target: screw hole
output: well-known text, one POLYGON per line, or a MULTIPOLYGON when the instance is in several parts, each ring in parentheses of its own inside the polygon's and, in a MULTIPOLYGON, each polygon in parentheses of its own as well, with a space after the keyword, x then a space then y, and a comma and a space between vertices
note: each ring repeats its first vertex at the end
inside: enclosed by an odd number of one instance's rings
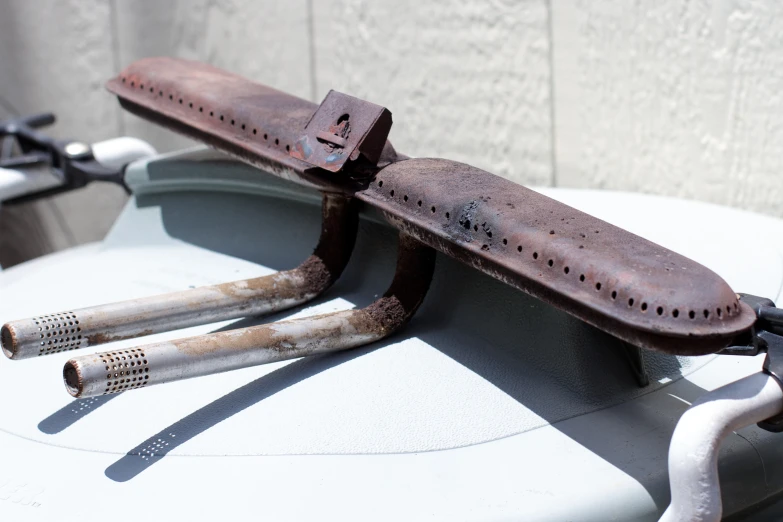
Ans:
POLYGON ((616 299, 617 295, 617 292, 616 291, 612 291, 611 296, 611 297, 613 300, 616 299))
POLYGON ((720 317, 721 317, 722 313, 722 310, 719 308, 717 308, 716 311, 717 316, 720 317))
POLYGON ((252 131, 253 135, 256 135, 257 133, 257 129, 254 128, 252 131))
POLYGON ((695 313, 692 309, 688 314, 690 319, 694 319, 695 317, 695 313))
POLYGON ((597 282, 595 286, 596 290, 599 291, 600 291, 602 286, 600 282, 597 282))
POLYGON ((634 303, 634 299, 633 298, 629 298, 628 303, 629 307, 633 307, 634 303))
POLYGON ((549 267, 553 267, 554 261, 551 259, 548 260, 548 265, 549 267))
POLYGON ((583 274, 581 274, 579 278, 581 283, 585 281, 585 275, 583 274))
POLYGON ((235 120, 231 119, 233 120, 230 120, 230 123, 232 126, 235 125, 235 120))
POLYGON ((275 145, 279 145, 279 139, 276 138, 275 141, 275 145))
POLYGON ((533 258, 536 259, 538 258, 538 253, 536 252, 533 253, 533 258))
MULTIPOLYGON (((434 213, 436 212, 436 207, 434 206, 431 207, 431 212, 434 213)), ((447 216, 448 218, 448 214, 447 212, 447 216)))
POLYGON ((404 195, 403 199, 406 203, 407 202, 409 198, 408 197, 407 195, 404 195))
POLYGON ((289 152, 290 150, 290 145, 286 145, 286 151, 289 152))
POLYGON ((246 129, 246 125, 244 124, 242 124, 241 127, 242 130, 245 130, 246 129))
POLYGON ((222 115, 219 116, 220 121, 224 121, 224 116, 222 115))
POLYGON ((677 318, 679 316, 679 312, 678 309, 674 309, 672 312, 672 316, 675 318, 677 318))
POLYGON ((641 310, 644 311, 646 311, 648 307, 647 303, 645 302, 643 302, 641 306, 641 310))
POLYGON ((705 318, 709 318, 709 314, 710 314, 708 310, 704 309, 706 310, 703 310, 703 314, 705 318))
POLYGON ((378 186, 381 187, 383 186, 383 182, 382 180, 378 182, 378 186))
POLYGON ((567 266, 565 266, 564 269, 564 273, 567 274, 570 272, 570 268, 567 266))
POLYGON ((420 199, 417 203, 417 204, 420 208, 422 206, 422 202, 420 199))
POLYGON ((395 193, 395 191, 393 190, 391 190, 390 193, 391 196, 393 197, 395 193))
POLYGON ((656 310, 656 312, 660 317, 663 314, 664 310, 663 308, 659 306, 656 310))
POLYGON ((520 252, 521 254, 522 250, 522 246, 521 245, 517 247, 518 252, 520 252))

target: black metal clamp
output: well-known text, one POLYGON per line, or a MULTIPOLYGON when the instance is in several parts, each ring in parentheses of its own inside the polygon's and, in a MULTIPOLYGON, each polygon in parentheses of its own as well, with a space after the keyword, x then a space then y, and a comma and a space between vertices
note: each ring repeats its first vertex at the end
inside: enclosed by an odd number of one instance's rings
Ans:
MULTIPOLYGON (((747 337, 741 340, 739 345, 726 348, 719 353, 727 355, 737 355, 754 356, 762 352, 766 352, 766 356, 763 366, 763 371, 774 378, 783 389, 783 309, 777 308, 772 300, 748 294, 739 294, 740 300, 751 306, 756 314, 757 320, 747 337)), ((757 424, 760 428, 772 432, 783 432, 783 413, 757 424)))
POLYGON ((49 167, 56 177, 60 178, 60 184, 4 201, 5 205, 29 201, 81 188, 93 181, 106 181, 121 185, 126 191, 130 192, 124 181, 124 168, 107 168, 96 161, 89 145, 81 142, 70 140, 56 140, 36 130, 54 123, 57 119, 50 112, 36 115, 8 120, 0 122, 0 140, 7 138, 14 138, 21 153, 16 155, 4 154, 0 159, 0 168, 49 167))

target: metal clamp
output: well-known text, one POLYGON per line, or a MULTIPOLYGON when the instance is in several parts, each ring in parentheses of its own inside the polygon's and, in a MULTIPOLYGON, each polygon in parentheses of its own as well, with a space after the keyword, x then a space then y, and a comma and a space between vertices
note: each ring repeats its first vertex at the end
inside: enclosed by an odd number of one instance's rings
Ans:
POLYGON ((51 112, 28 117, 0 122, 0 138, 14 138, 22 154, 0 158, 0 168, 21 168, 39 166, 48 166, 61 180, 60 184, 4 201, 3 204, 14 204, 42 198, 80 188, 93 181, 107 181, 121 185, 126 191, 130 192, 124 182, 124 168, 117 169, 107 168, 96 161, 89 145, 74 140, 56 140, 35 129, 53 124, 57 120, 51 112))
MULTIPOLYGON (((749 305, 756 314, 757 320, 751 329, 747 337, 742 340, 742 345, 728 347, 719 353, 726 355, 733 355, 754 356, 762 352, 766 352, 766 356, 763 366, 763 371, 773 377, 783 389, 783 309, 777 308, 772 300, 765 298, 747 294, 739 294, 739 299, 749 305)), ((759 427, 767 431, 779 433, 783 431, 783 412, 781 414, 758 423, 759 427)))
POLYGON ((387 139, 392 123, 391 112, 384 107, 335 91, 331 90, 305 126, 305 133, 296 143, 291 152, 291 156, 332 172, 339 172, 348 160, 355 161, 362 157, 371 165, 377 164, 387 139))

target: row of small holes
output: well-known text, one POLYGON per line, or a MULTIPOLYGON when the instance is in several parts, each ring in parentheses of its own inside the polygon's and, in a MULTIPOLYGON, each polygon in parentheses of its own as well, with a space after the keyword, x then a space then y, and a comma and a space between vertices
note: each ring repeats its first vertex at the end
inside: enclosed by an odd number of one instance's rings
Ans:
MULTIPOLYGON (((664 307, 660 306, 656 308, 657 315, 662 316, 665 311, 664 307)), ((679 309, 676 308, 672 310, 672 317, 678 318, 680 314, 679 309)), ((695 310, 689 310, 688 317, 695 320, 696 314, 695 310)), ((640 307, 642 312, 646 312, 648 308, 647 302, 643 302, 640 307)), ((709 309, 704 309, 702 313, 705 318, 709 318, 711 314, 709 309)), ((730 316, 732 313, 732 305, 726 305, 726 314, 730 316)), ((554 259, 548 259, 547 264, 551 269, 555 264, 554 259)), ((598 281, 595 285, 596 291, 602 290, 602 283, 598 281)), ((716 315, 722 319, 722 308, 716 308, 716 315)), ((617 291, 613 290, 610 295, 612 300, 616 300, 617 296, 617 291)), ((628 306, 633 307, 635 302, 634 298, 628 298, 628 306)), ((562 270, 567 276, 570 272, 570 267, 566 266, 562 270)), ((733 306, 734 311, 739 311, 738 303, 734 301, 733 306)), ((503 237, 502 242, 503 246, 508 246, 508 239, 503 237)), ((535 261, 539 258, 538 252, 533 252, 532 256, 535 261)), ((584 274, 580 274, 579 278, 580 282, 584 282, 586 278, 584 274)), ((383 188, 383 181, 379 180, 377 184, 379 188, 383 188)), ((403 201, 407 203, 409 199, 407 194, 403 196, 403 201)), ((490 245, 484 244, 481 250, 488 250, 490 245)), ((518 245, 517 250, 520 254, 523 250, 522 245, 518 245)), ((395 194, 393 189, 388 192, 393 199, 395 194)), ((492 231, 486 231, 487 236, 492 239, 492 231)), ((474 232, 478 232, 478 225, 474 224, 473 228, 474 232)), ((448 221, 450 218, 450 213, 446 211, 445 216, 448 221)), ((436 207, 431 207, 432 214, 436 212, 436 207)), ((555 230, 550 230, 549 235, 555 235, 555 230)), ((422 207, 422 201, 418 200, 418 206, 422 207)), ((584 238, 587 236, 583 233, 579 235, 584 238)), ((596 234, 601 233, 597 229, 596 234)), ((580 249, 585 248, 581 244, 580 249)))
POLYGON ((64 313, 41 316, 32 318, 33 322, 37 326, 40 333, 40 344, 38 356, 67 351, 79 348, 82 342, 82 336, 78 333, 82 331, 78 320, 74 312, 62 312, 64 313))
MULTIPOLYGON (((198 110, 200 113, 204 113, 204 107, 199 105, 198 110)), ((168 97, 170 101, 174 101, 174 95, 170 93, 168 97)), ((279 138, 275 138, 274 141, 275 145, 279 147, 279 138)), ((257 128, 252 128, 252 135, 257 135, 257 128)), ((161 97, 164 96, 163 90, 159 90, 157 94, 161 97)), ((155 89, 150 86, 148 92, 154 94, 155 89)), ((178 102, 180 105, 184 104, 183 98, 178 98, 178 102)), ((290 150, 290 145, 286 143, 285 149, 288 153, 290 150)), ((188 106, 190 109, 194 109, 193 103, 189 101, 188 106)), ((234 127, 237 122, 231 118, 230 123, 234 127)), ((240 126, 242 130, 246 130, 246 124, 242 123, 240 126)), ((144 84, 140 82, 139 87, 140 90, 144 90, 144 84)), ((263 134, 263 138, 266 142, 268 139, 268 134, 263 134)), ((209 111, 209 116, 214 118, 214 111, 209 111)), ((130 86, 135 88, 135 81, 131 81, 130 86)), ((224 115, 219 115, 219 120, 224 121, 224 115)), ((122 83, 126 83, 126 78, 121 78, 122 83)))
MULTIPOLYGON (((417 200, 417 206, 421 208, 425 205, 422 200, 417 200)), ((431 213, 435 214, 437 210, 435 206, 431 206, 430 209, 431 213)), ((392 189, 389 196, 394 197, 396 191, 392 189)), ((446 219, 450 219, 450 213, 446 211, 445 215, 446 219)), ((407 202, 409 198, 406 194, 403 197, 404 202, 407 202)), ((383 181, 378 181, 378 186, 383 188, 383 181)))
POLYGON ((107 372, 107 380, 105 394, 117 393, 129 388, 135 388, 145 386, 149 378, 149 369, 147 366, 148 362, 145 353, 140 349, 131 349, 129 350, 114 352, 108 352, 100 355, 101 359, 105 366, 107 372))

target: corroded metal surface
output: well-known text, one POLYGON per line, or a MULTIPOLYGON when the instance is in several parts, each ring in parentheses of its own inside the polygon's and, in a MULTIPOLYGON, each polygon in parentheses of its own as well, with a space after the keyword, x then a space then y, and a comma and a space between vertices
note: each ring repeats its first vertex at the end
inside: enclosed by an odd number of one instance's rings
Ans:
POLYGON ((352 252, 357 228, 356 206, 350 198, 337 194, 325 194, 323 200, 321 237, 314 253, 296 268, 262 277, 197 288, 178 292, 69 311, 10 322, 3 326, 1 340, 4 353, 12 359, 21 359, 56 353, 208 323, 270 313, 288 308, 311 300, 332 285, 342 272, 352 252))
POLYGON ((226 331, 128 349, 83 356, 69 360, 64 367, 63 376, 67 391, 76 398, 115 393, 148 386, 300 357, 354 348, 387 337, 405 324, 415 312, 425 297, 433 274, 435 259, 435 251, 402 233, 399 242, 397 268, 392 284, 384 295, 366 308, 338 312, 312 317, 226 331))
POLYGON ((356 161, 362 156, 369 165, 377 165, 392 124, 391 113, 386 108, 334 91, 330 91, 307 124, 302 135, 293 148, 291 155, 312 165, 334 172, 341 170, 349 160, 356 161))
POLYGON ((433 247, 517 288, 521 289, 633 344, 677 353, 694 354, 714 351, 727 344, 740 332, 749 328, 754 320, 754 314, 720 277, 696 262, 628 232, 507 180, 464 164, 440 159, 411 159, 395 163, 381 170, 367 189, 357 194, 358 198, 383 210, 392 225, 433 247))
POLYGON ((447 160, 431 159, 410 160, 396 153, 387 141, 377 168, 350 164, 336 177, 323 170, 310 168, 289 151, 251 134, 249 128, 272 129, 288 142, 295 142, 317 107, 309 103, 201 64, 171 59, 149 59, 134 63, 108 85, 128 109, 298 183, 330 191, 353 192, 358 199, 382 209, 394 226, 447 254, 535 296, 633 344, 676 354, 700 354, 718 351, 751 327, 755 317, 721 278, 703 266, 623 230, 479 169, 447 160), (220 120, 201 111, 202 102, 232 120, 220 120))

